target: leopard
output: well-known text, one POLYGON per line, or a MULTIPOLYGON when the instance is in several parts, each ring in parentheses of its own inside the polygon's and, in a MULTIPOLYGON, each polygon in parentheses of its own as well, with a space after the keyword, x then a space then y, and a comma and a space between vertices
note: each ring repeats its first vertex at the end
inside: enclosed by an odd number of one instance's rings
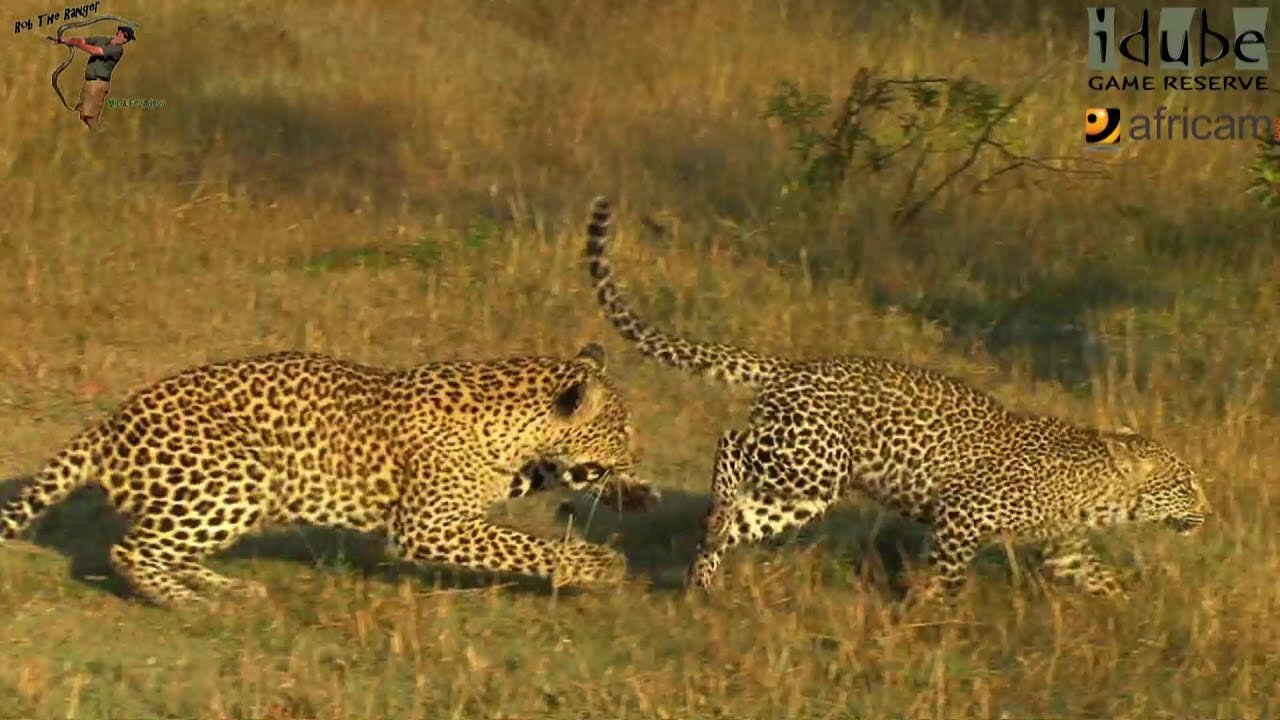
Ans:
POLYGON ((967 584, 969 566, 981 547, 993 542, 1039 546, 1042 574, 1095 596, 1129 597, 1119 572, 1091 548, 1088 535, 1096 529, 1137 522, 1166 526, 1185 536, 1194 533, 1212 512, 1200 474, 1165 445, 1125 427, 1105 430, 1008 408, 990 394, 956 378, 915 364, 863 355, 795 359, 673 335, 642 320, 619 287, 606 252, 611 237, 612 209, 606 196, 594 199, 586 229, 585 260, 599 306, 616 331, 644 356, 703 378, 753 390, 747 428, 722 431, 716 445, 709 501, 699 541, 684 581, 691 589, 710 590, 727 551, 743 543, 758 542, 804 526, 824 515, 831 506, 852 494, 867 498, 930 529, 927 571, 908 585, 906 598, 953 605, 967 584))
POLYGON ((253 580, 228 578, 209 569, 202 561, 251 533, 278 526, 305 524, 383 536, 395 559, 421 564, 455 566, 481 572, 535 576, 556 586, 597 586, 626 580, 626 557, 611 547, 572 537, 552 541, 489 522, 486 513, 495 503, 541 491, 593 491, 622 511, 652 511, 661 494, 636 476, 635 432, 629 407, 608 375, 603 345, 587 342, 572 358, 518 356, 487 360, 436 361, 405 368, 375 367, 316 353, 285 351, 212 362, 183 370, 133 393, 110 414, 73 436, 0 510, 0 543, 19 537, 50 508, 84 485, 98 488, 127 525, 123 537, 108 550, 108 563, 142 600, 167 608, 215 605, 238 596, 267 597, 265 586, 253 580))

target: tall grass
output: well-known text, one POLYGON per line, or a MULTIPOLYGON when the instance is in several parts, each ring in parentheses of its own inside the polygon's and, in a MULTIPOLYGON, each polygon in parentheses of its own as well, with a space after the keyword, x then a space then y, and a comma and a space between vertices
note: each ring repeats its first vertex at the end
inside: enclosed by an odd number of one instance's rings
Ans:
MULTIPOLYGON (((0 699, 14 717, 1030 717, 1274 717, 1279 649, 1275 471, 1280 455, 1280 393, 1275 358, 1280 329, 1280 261, 1274 220, 1243 197, 1247 143, 1168 143, 1125 150, 1102 178, 1011 182, 986 195, 950 194, 907 230, 890 230, 887 185, 869 182, 831 214, 801 216, 779 193, 796 171, 782 128, 763 119, 767 98, 783 78, 838 97, 858 67, 877 65, 884 76, 970 75, 1011 96, 1035 81, 1016 125, 1024 151, 1047 156, 1077 153, 1081 108, 1102 103, 1084 87, 1083 10, 1069 3, 845 3, 817 0, 614 3, 446 0, 340 4, 114 5, 111 11, 144 24, 117 71, 112 96, 165 98, 164 109, 108 109, 100 133, 87 133, 46 86, 59 54, 24 33, 3 43, 0 179, 7 222, 0 226, 0 423, 0 470, 27 474, 73 432, 141 385, 194 363, 262 350, 306 349, 382 365, 524 353, 570 354, 585 340, 600 339, 638 417, 647 470, 671 500, 653 516, 596 515, 588 536, 619 534, 638 580, 613 592, 549 594, 534 582, 496 589, 469 574, 386 566, 373 540, 295 529, 248 542, 218 567, 268 582, 270 602, 192 619, 119 598, 103 549, 120 528, 89 496, 52 511, 33 545, 13 542, 0 551, 0 699), (677 579, 692 550, 718 429, 743 423, 744 396, 641 361, 598 316, 580 260, 586 203, 600 191, 619 201, 619 271, 648 316, 684 333, 795 355, 861 352, 911 360, 971 380, 1013 406, 1106 426, 1129 425, 1169 443, 1209 476, 1216 517, 1194 541, 1141 530, 1099 536, 1107 556, 1135 573, 1133 600, 1115 605, 1040 586, 1026 564, 995 549, 978 560, 973 591, 957 616, 898 617, 892 587, 903 562, 919 564, 923 531, 869 506, 848 507, 786 544, 739 551, 726 566, 726 592, 706 601, 685 595, 677 579)), ((1211 95, 1152 99, 1129 95, 1108 103, 1147 113, 1160 103, 1207 113, 1272 111, 1256 99, 1211 95)), ((547 498, 494 511, 521 526, 558 533, 547 498)))

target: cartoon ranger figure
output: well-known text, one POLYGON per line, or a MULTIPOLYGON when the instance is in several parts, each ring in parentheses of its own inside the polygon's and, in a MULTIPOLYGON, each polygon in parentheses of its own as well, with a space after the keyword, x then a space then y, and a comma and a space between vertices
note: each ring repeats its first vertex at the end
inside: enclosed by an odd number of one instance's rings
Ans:
POLYGON ((112 72, 123 56, 125 44, 136 39, 134 28, 127 25, 119 25, 113 37, 100 36, 83 38, 71 37, 59 39, 52 37, 46 38, 52 43, 80 49, 90 56, 86 64, 84 80, 75 109, 88 129, 96 129, 109 92, 112 72))

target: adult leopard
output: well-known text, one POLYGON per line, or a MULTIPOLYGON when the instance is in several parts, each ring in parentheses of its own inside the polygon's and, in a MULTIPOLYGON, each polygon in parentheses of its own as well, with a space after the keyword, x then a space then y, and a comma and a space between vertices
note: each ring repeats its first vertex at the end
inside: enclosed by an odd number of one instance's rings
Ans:
POLYGON ((561 485, 576 489, 597 486, 610 474, 621 478, 610 501, 630 509, 651 507, 658 494, 631 479, 634 435, 627 406, 605 374, 604 348, 591 342, 572 359, 522 357, 488 361, 439 362, 398 370, 368 367, 320 355, 287 352, 220 362, 188 369, 136 393, 111 415, 73 438, 16 497, 0 507, 0 542, 16 537, 44 511, 83 484, 100 485, 114 507, 132 521, 129 532, 110 552, 111 565, 147 600, 166 607, 206 600, 203 591, 234 590, 265 595, 259 583, 222 577, 201 564, 201 559, 265 524, 308 523, 387 535, 392 547, 405 559, 549 577, 557 584, 609 582, 623 576, 626 562, 613 549, 580 541, 549 541, 488 523, 484 515, 490 503, 561 485))
POLYGON ((596 198, 587 229, 586 255, 597 299, 617 331, 643 354, 680 369, 757 389, 747 430, 728 430, 719 438, 704 533, 687 580, 700 589, 711 585, 726 549, 747 541, 757 541, 813 520, 844 495, 860 490, 890 508, 934 528, 929 560, 934 570, 924 596, 952 599, 963 584, 968 564, 984 541, 1001 538, 1041 541, 1050 574, 1074 581, 1091 593, 1109 595, 1124 592, 1117 577, 1085 543, 1088 528, 1138 521, 1161 521, 1187 534, 1201 525, 1211 510, 1195 471, 1165 446, 1130 431, 1104 432, 1051 418, 1011 412, 985 393, 949 376, 905 363, 860 356, 810 360, 783 359, 728 345, 697 342, 668 334, 641 321, 617 286, 606 254, 612 214, 607 199, 596 198))

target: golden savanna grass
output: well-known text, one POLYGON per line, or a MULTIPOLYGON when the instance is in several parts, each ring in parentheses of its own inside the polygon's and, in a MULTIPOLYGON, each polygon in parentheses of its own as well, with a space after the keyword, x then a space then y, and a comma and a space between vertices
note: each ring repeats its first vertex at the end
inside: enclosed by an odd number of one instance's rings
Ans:
MULTIPOLYGON (((247 541, 214 566, 268 583, 271 600, 198 618, 133 602, 106 569, 105 546, 121 528, 91 493, 51 512, 33 539, 0 548, 0 715, 17 717, 636 718, 1276 717, 1280 673, 1280 546, 1275 529, 1280 399, 1274 362, 1280 336, 1280 261, 1273 219, 1242 195, 1249 143, 1169 143, 1126 149, 1099 178, 1017 173, 995 193, 948 194, 913 226, 895 231, 888 220, 894 187, 873 179, 838 210, 817 217, 788 212, 779 191, 796 170, 782 127, 761 117, 775 82, 787 78, 837 96, 862 65, 891 77, 972 75, 1011 97, 1035 81, 1013 131, 1026 153, 1076 155, 1082 107, 1106 103, 1148 113, 1159 103, 1206 113, 1269 111, 1260 100, 1216 95, 1099 98, 1085 90, 1083 9, 1067 2, 845 3, 816 0, 585 3, 532 0, 229 4, 214 10, 187 0, 104 7, 143 25, 116 73, 112 97, 164 98, 163 109, 110 108, 95 135, 59 106, 46 81, 62 55, 27 32, 4 41, 0 157, 5 222, 0 225, 0 472, 28 475, 70 435, 142 385, 195 363, 258 351, 302 349, 395 367, 433 359, 572 352, 586 340, 602 340, 637 416, 647 472, 669 499, 654 515, 595 514, 586 534, 600 540, 619 533, 637 580, 613 591, 549 594, 541 584, 386 564, 376 540, 296 528, 247 541), (598 191, 618 201, 618 270, 647 316, 682 332, 786 354, 869 353, 913 361, 966 378, 1016 407, 1106 426, 1130 425, 1171 445, 1209 476, 1217 516, 1192 540, 1144 528, 1098 534, 1107 556, 1134 573, 1132 600, 1114 604, 1039 583, 1022 555, 991 548, 976 563, 972 590, 956 613, 897 613, 901 565, 920 565, 924 531, 857 502, 788 541, 734 553, 721 592, 700 600, 678 587, 693 546, 719 429, 744 423, 745 396, 640 360, 599 317, 580 259, 585 209, 598 191)), ((509 523, 557 534, 552 497, 494 510, 509 523)), ((5 20, 48 10, 6 3, 5 20)), ((81 60, 62 79, 72 98, 81 60)))

